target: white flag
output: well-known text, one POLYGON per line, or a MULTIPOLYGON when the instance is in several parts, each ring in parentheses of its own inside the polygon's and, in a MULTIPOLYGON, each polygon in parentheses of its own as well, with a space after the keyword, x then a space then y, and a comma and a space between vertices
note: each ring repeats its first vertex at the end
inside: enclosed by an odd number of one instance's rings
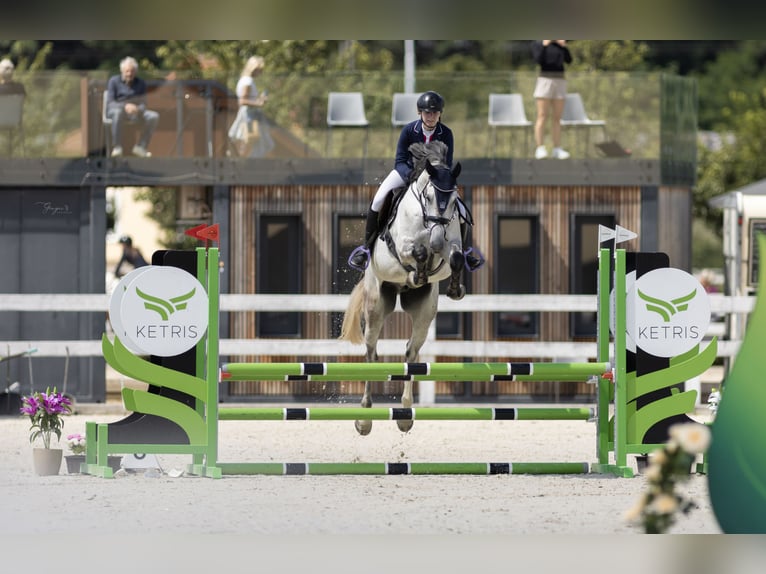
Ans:
POLYGON ((633 239, 637 237, 637 234, 621 226, 617 225, 616 228, 616 243, 619 243, 633 239))
POLYGON ((599 225, 598 231, 599 243, 600 244, 615 238, 616 236, 615 230, 609 228, 602 225, 599 225))

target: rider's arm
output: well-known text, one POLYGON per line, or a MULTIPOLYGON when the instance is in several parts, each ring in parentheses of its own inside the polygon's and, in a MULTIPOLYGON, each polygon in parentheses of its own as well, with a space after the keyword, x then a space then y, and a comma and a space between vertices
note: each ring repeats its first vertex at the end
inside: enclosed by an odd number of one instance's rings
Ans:
POLYGON ((407 124, 402 130, 398 141, 395 159, 395 168, 405 182, 408 181, 409 176, 413 168, 409 150, 409 146, 413 141, 410 135, 412 128, 412 124, 407 124))

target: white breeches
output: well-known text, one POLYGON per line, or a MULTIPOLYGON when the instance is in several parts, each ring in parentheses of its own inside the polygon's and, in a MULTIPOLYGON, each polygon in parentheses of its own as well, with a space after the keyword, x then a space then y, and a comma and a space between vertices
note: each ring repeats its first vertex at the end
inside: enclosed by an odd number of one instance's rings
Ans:
POLYGON ((371 209, 377 212, 380 212, 388 196, 392 190, 405 185, 405 182, 396 170, 392 170, 379 186, 371 203, 371 209))

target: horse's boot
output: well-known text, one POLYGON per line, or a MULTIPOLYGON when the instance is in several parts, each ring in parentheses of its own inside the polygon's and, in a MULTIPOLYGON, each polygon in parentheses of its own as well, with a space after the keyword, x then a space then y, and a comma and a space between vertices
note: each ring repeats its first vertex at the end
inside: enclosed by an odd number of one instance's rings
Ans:
MULTIPOLYGON (((485 259, 482 253, 477 248, 469 247, 464 250, 465 261, 465 265, 468 271, 472 272, 477 270, 485 263, 485 259)), ((461 233, 463 246, 466 246, 468 225, 464 220, 461 224, 461 233)))
POLYGON ((363 272, 368 266, 371 255, 371 251, 373 247, 379 231, 378 224, 379 213, 370 208, 367 215, 364 243, 353 250, 349 257, 348 262, 349 266, 363 272))

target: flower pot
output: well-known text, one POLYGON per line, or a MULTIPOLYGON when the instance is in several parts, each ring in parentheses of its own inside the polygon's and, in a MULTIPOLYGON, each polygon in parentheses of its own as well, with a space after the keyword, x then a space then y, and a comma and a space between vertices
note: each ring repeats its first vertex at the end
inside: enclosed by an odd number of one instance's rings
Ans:
MULTIPOLYGON (((85 455, 66 455, 65 458, 67 465, 67 470, 69 474, 80 474, 80 464, 85 462, 85 455)), ((112 468, 113 472, 117 472, 121 467, 122 456, 108 456, 107 464, 112 468)))
POLYGON ((33 461, 36 474, 40 476, 49 476, 59 474, 63 453, 62 449, 33 448, 33 461))
POLYGON ((70 474, 80 474, 80 465, 85 462, 85 455, 65 455, 65 459, 67 467, 67 472, 70 474))

